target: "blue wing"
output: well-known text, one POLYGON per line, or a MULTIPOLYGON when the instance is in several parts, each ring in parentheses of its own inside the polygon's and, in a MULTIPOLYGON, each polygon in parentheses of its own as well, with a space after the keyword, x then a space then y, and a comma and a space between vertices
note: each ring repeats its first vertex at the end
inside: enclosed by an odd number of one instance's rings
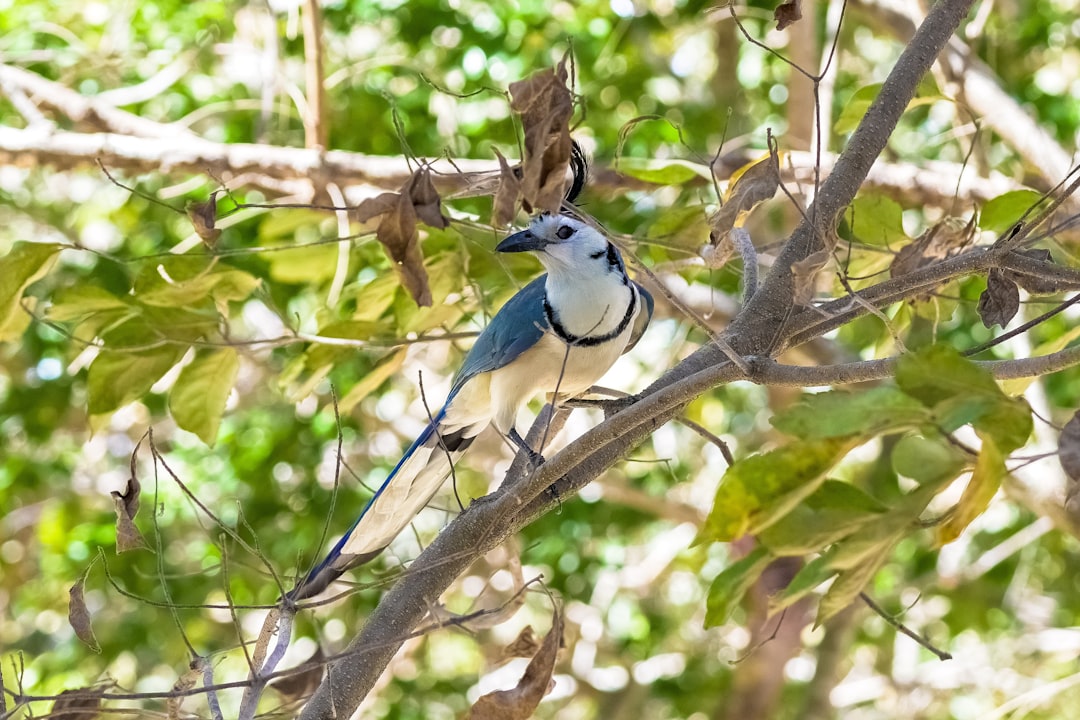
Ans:
POLYGON ((548 328, 548 323, 543 309, 546 275, 542 275, 517 292, 497 313, 480 335, 466 357, 454 380, 450 393, 451 397, 471 378, 481 373, 495 370, 507 365, 539 341, 548 328))

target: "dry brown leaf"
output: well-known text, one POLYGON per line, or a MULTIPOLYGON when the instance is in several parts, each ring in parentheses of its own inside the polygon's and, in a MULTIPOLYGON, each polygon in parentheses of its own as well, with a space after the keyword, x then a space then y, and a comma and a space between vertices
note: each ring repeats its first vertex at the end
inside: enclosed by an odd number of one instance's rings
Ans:
POLYGON ((69 590, 69 622, 77 637, 96 653, 101 653, 101 648, 94 634, 91 623, 91 617, 85 602, 84 591, 84 586, 89 567, 69 590))
POLYGON ((216 192, 213 192, 205 203, 191 203, 186 211, 196 233, 210 250, 215 248, 216 242, 221 234, 221 230, 216 227, 216 192))
POLYGON ((396 204, 399 197, 399 193, 391 192, 386 192, 363 201, 352 211, 354 217, 357 222, 364 223, 377 216, 390 211, 396 204))
POLYGON ((525 156, 522 166, 521 194, 527 211, 538 210, 556 212, 560 209, 564 196, 572 145, 569 130, 569 124, 573 111, 573 98, 567 86, 568 74, 565 58, 555 68, 538 71, 527 78, 510 85, 511 109, 520 115, 523 129, 525 156))
POLYGON ((905 246, 898 252, 890 266, 890 275, 894 278, 900 277, 921 268, 952 256, 964 249, 974 238, 975 225, 973 216, 965 225, 961 219, 950 217, 946 218, 927 230, 913 242, 905 246))
POLYGON ((780 181, 779 168, 779 157, 775 149, 770 149, 770 154, 736 171, 725 195, 724 204, 709 220, 714 246, 718 240, 723 238, 757 205, 772 198, 778 189, 780 181))
POLYGON ((285 701, 290 702, 307 697, 314 693, 322 681, 325 667, 325 657, 320 647, 317 647, 314 653, 297 667, 295 671, 276 680, 269 685, 282 696, 285 701))
POLYGON ((104 692, 104 686, 94 688, 82 688, 63 691, 57 697, 48 716, 48 720, 92 720, 99 715, 104 692))
POLYGON ((510 167, 506 159, 496 148, 495 151, 500 167, 499 185, 494 197, 492 217, 492 224, 497 227, 503 227, 510 223, 516 216, 521 195, 521 179, 510 167))
POLYGON ((135 517, 139 509, 140 503, 141 486, 136 476, 136 459, 141 441, 132 452, 130 463, 130 474, 123 493, 115 491, 110 493, 114 500, 114 508, 117 516, 116 527, 116 546, 118 554, 131 550, 146 548, 147 544, 134 522, 135 517))
POLYGON ((830 261, 831 253, 827 250, 819 250, 792 265, 791 270, 794 277, 794 301, 796 305, 807 305, 813 297, 816 287, 815 280, 817 273, 830 261))
POLYGON ((802 18, 801 4, 800 0, 784 0, 774 11, 774 18, 776 21, 778 30, 783 30, 789 26, 802 18))
POLYGON ((1070 480, 1075 483, 1080 483, 1080 411, 1078 411, 1063 428, 1059 440, 1059 460, 1064 471, 1070 480))
POLYGON ((531 657, 535 655, 540 647, 540 643, 531 625, 527 625, 522 629, 517 637, 511 643, 504 647, 500 653, 500 660, 521 657, 531 657))
POLYGON ((406 184, 409 189, 409 196, 418 218, 422 222, 431 227, 443 229, 449 225, 449 221, 441 212, 441 199, 434 185, 429 167, 421 167, 410 179, 412 184, 406 184))
POLYGON ((563 619, 560 611, 557 607, 553 614, 552 627, 539 649, 530 662, 517 686, 510 690, 492 692, 479 698, 465 717, 469 720, 529 720, 541 700, 549 691, 553 684, 552 677, 557 656, 562 643, 563 633, 563 619))
POLYGON ((419 306, 430 306, 433 302, 420 248, 417 227, 418 220, 432 227, 441 229, 447 227, 449 221, 441 212, 441 200, 432 180, 429 167, 422 167, 411 176, 397 193, 384 193, 364 201, 352 212, 357 222, 366 222, 377 216, 383 216, 376 231, 376 237, 394 263, 403 284, 419 306))
POLYGON ((998 268, 992 268, 988 275, 987 287, 980 296, 977 306, 977 311, 985 327, 990 328, 996 324, 1004 328, 1018 312, 1020 299, 1018 286, 998 268))

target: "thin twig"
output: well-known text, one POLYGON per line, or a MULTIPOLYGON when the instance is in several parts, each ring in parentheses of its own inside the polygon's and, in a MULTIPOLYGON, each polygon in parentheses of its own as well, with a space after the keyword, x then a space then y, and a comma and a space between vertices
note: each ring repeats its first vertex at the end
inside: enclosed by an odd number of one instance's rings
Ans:
POLYGON ((894 628, 937 656, 939 660, 944 661, 954 658, 950 653, 939 649, 927 640, 912 630, 888 613, 875 602, 864 592, 860 592, 860 597, 867 605, 874 612, 894 628))

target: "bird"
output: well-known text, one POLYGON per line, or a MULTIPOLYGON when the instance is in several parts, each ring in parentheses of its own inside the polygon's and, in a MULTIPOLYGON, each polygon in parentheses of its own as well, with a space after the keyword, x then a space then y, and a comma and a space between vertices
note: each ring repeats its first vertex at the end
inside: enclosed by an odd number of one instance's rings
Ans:
POLYGON ((555 393, 562 398, 584 394, 620 357, 640 340, 653 314, 653 296, 628 276, 620 251, 597 229, 568 213, 546 213, 536 216, 525 229, 505 238, 494 250, 501 253, 533 252, 548 271, 522 288, 502 306, 468 352, 451 385, 445 404, 437 411, 346 532, 323 559, 288 594, 294 602, 317 596, 346 571, 378 556, 428 502, 450 474, 454 463, 489 423, 526 454, 535 466, 544 458, 526 443, 515 426, 518 411, 527 401, 541 393, 555 393))

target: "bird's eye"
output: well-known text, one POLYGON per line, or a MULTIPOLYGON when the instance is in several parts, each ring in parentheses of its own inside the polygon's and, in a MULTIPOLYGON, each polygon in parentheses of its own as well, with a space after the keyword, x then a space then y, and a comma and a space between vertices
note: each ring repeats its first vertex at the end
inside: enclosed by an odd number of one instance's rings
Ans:
POLYGON ((563 225, 558 228, 556 232, 557 237, 561 239, 566 240, 574 234, 575 230, 571 226, 567 225, 563 225))

